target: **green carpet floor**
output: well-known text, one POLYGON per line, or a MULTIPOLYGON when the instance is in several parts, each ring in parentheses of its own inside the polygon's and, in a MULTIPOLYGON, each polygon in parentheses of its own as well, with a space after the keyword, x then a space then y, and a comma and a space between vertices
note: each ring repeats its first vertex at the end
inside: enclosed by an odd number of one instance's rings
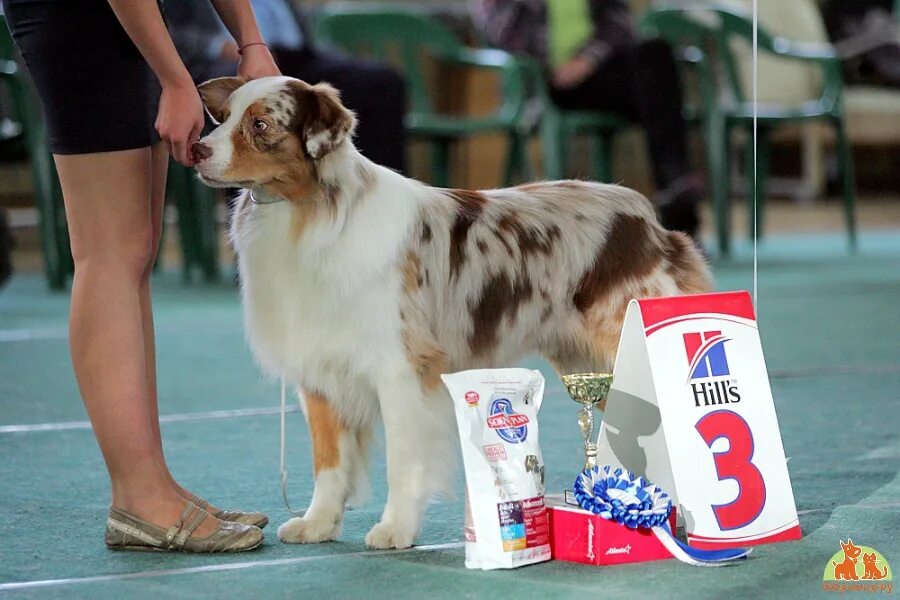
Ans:
MULTIPOLYGON (((378 518, 386 495, 383 449, 374 452, 372 502, 348 514, 340 542, 308 546, 284 545, 277 541, 274 528, 288 517, 279 495, 277 418, 277 386, 260 378, 244 342, 238 298, 232 286, 182 287, 176 274, 163 274, 154 283, 163 427, 168 458, 178 480, 221 506, 265 510, 272 518, 263 549, 236 557, 109 553, 101 542, 109 485, 73 379, 66 342, 67 296, 47 293, 38 275, 19 275, 0 295, 0 509, 4 518, 0 548, 0 596, 31 598, 223 598, 227 597, 452 598, 630 597, 642 587, 651 598, 820 597, 823 568, 844 538, 877 549, 900 567, 900 442, 897 413, 900 379, 900 231, 865 235, 860 254, 847 257, 841 238, 820 236, 773 238, 761 249, 759 275, 760 325, 804 537, 801 541, 760 547, 741 565, 720 569, 698 569, 672 561, 602 568, 553 561, 508 572, 466 571, 461 541, 462 505, 458 499, 430 505, 419 549, 403 552, 368 552, 362 538, 378 518), (57 424, 56 429, 16 431, 11 426, 57 424), (255 410, 245 417, 213 411, 255 410)), ((550 369, 541 361, 531 360, 548 378, 548 394, 540 419, 549 491, 568 486, 581 457, 573 407, 550 369)), ((289 414, 290 495, 301 507, 311 494, 309 436, 300 414, 289 414)), ((745 247, 734 261, 715 265, 719 289, 746 289, 752 285, 752 265, 745 247)))

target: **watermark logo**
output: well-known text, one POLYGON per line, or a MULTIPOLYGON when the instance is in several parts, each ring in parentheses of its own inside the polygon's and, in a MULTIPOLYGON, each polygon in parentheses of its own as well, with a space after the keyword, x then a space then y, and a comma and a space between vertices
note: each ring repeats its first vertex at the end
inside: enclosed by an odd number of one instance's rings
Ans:
POLYGON ((892 593, 892 570, 886 558, 879 552, 871 547, 854 544, 852 540, 848 538, 846 542, 840 540, 840 548, 825 565, 822 588, 824 591, 847 592, 892 593))

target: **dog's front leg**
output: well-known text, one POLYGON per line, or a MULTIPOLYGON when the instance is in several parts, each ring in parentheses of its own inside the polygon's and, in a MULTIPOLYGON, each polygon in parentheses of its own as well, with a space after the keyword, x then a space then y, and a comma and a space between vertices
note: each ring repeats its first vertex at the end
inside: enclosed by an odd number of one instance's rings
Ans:
POLYGON ((375 548, 405 548, 412 545, 419 533, 426 505, 433 494, 446 491, 453 467, 455 431, 451 404, 442 390, 434 390, 429 393, 424 392, 415 373, 411 372, 383 382, 378 387, 379 401, 384 422, 387 459, 388 498, 381 521, 370 530, 365 539, 368 546, 375 548))
POLYGON ((356 461, 364 460, 359 447, 360 436, 353 430, 345 425, 329 400, 318 394, 308 393, 303 396, 301 403, 311 433, 315 482, 313 497, 310 505, 302 518, 292 518, 278 528, 278 537, 285 543, 312 543, 336 539, 340 532, 345 504, 356 483, 356 461))

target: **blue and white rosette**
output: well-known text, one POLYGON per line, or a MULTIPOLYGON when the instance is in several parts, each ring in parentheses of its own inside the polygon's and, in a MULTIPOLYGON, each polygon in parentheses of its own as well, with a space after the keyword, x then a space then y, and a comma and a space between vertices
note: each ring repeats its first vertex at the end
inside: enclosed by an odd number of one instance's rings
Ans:
POLYGON ((583 509, 631 528, 650 528, 659 541, 675 558, 692 565, 709 567, 722 566, 733 561, 746 558, 751 549, 701 550, 688 546, 673 536, 668 523, 668 518, 672 509, 672 499, 656 485, 628 471, 604 466, 585 470, 579 474, 574 483, 574 496, 583 509))

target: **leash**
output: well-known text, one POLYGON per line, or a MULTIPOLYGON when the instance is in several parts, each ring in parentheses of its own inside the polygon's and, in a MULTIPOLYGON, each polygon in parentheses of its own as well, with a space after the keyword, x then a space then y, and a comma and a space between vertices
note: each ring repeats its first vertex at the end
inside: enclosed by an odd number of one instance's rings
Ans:
POLYGON ((648 527, 664 547, 677 559, 691 565, 709 567, 718 567, 746 557, 751 549, 702 550, 690 547, 674 537, 669 526, 668 519, 672 509, 672 499, 656 485, 622 468, 614 470, 609 466, 584 469, 576 478, 573 489, 576 500, 583 509, 632 529, 648 527))
POLYGON ((285 450, 286 398, 286 383, 284 377, 281 377, 281 384, 280 427, 280 473, 282 497, 285 505, 291 515, 303 517, 304 511, 297 511, 292 508, 288 499, 287 490, 288 473, 285 458, 286 454, 285 450))

